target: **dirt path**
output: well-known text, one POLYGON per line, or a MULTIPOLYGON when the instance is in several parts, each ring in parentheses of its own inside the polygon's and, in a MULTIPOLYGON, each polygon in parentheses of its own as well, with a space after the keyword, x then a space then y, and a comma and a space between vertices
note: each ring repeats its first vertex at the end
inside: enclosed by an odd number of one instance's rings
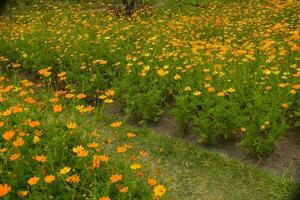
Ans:
MULTIPOLYGON (((188 143, 192 143, 200 148, 202 148, 217 152, 225 155, 229 157, 237 159, 247 163, 254 164, 279 175, 290 175, 295 181, 300 181, 300 129, 291 131, 281 138, 275 143, 275 149, 273 152, 259 160, 255 160, 250 157, 245 150, 238 145, 238 141, 229 141, 220 145, 216 147, 208 147, 197 143, 198 139, 197 133, 193 133, 192 131, 183 138, 181 138, 176 134, 179 127, 178 126, 174 118, 168 114, 164 114, 157 123, 149 123, 141 125, 137 125, 136 123, 132 123, 133 125, 144 128, 150 129, 159 134, 165 134, 183 140, 188 143)), ((124 116, 121 112, 118 106, 112 106, 106 110, 106 114, 121 117, 119 118, 124 118, 124 116)))

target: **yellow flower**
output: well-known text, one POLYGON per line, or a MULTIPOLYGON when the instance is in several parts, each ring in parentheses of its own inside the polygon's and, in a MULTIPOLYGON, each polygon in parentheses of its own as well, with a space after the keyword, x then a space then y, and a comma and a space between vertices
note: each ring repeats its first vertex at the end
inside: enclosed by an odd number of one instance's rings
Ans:
POLYGON ((55 176, 53 175, 48 175, 44 178, 44 182, 47 183, 51 183, 55 180, 55 176))
POLYGON ((188 86, 184 88, 184 91, 191 91, 192 90, 190 86, 188 86))
POLYGON ((9 193, 11 191, 11 187, 7 184, 0 184, 0 197, 2 197, 9 193))
POLYGON ((265 75, 270 75, 271 74, 271 70, 269 69, 264 69, 263 72, 265 75))
POLYGON ((7 151, 9 149, 5 148, 0 148, 0 153, 3 153, 7 151))
POLYGON ((59 173, 62 174, 66 174, 70 172, 71 168, 69 167, 65 167, 61 169, 59 173))
POLYGON ((174 80, 178 80, 182 78, 181 77, 179 74, 177 74, 174 76, 174 80))
POLYGON ((67 128, 72 129, 73 129, 77 128, 77 124, 72 122, 70 122, 67 124, 67 128))
POLYGON ((200 96, 202 93, 199 91, 195 91, 193 94, 196 96, 200 96))
POLYGON ((153 190, 154 194, 154 196, 158 196, 159 197, 163 196, 163 195, 166 191, 165 187, 162 185, 159 185, 155 186, 153 190))
POLYGON ((111 183, 114 183, 119 181, 122 180, 123 176, 119 174, 115 174, 111 176, 110 179, 111 183))
POLYGON ((40 140, 39 136, 34 136, 33 141, 34 144, 38 143, 40 140))
POLYGON ((231 93, 237 92, 236 91, 236 89, 234 88, 229 88, 227 91, 231 93))
POLYGON ((139 164, 132 164, 130 167, 131 169, 136 170, 141 168, 143 166, 139 164))
POLYGON ((74 153, 76 153, 78 157, 84 157, 88 156, 88 151, 84 149, 85 148, 81 145, 77 146, 72 149, 74 153))
POLYGON ((34 185, 38 183, 39 181, 39 177, 33 176, 35 177, 32 177, 26 182, 30 185, 34 185))

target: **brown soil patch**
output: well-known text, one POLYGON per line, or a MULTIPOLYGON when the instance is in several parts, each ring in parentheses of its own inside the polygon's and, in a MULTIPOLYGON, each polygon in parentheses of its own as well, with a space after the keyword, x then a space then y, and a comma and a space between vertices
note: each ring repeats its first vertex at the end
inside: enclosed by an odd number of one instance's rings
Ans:
MULTIPOLYGON (((276 142, 274 151, 259 160, 256 160, 250 157, 247 153, 242 147, 238 145, 239 140, 231 140, 214 147, 201 145, 197 142, 198 138, 197 133, 191 131, 182 138, 177 135, 177 132, 179 127, 177 124, 175 119, 170 114, 166 113, 161 116, 160 121, 139 125, 141 124, 131 123, 134 125, 145 128, 148 128, 160 134, 166 134, 174 137, 178 137, 178 139, 183 139, 185 142, 194 144, 200 148, 203 148, 208 150, 215 151, 230 157, 241 160, 244 162, 256 165, 279 175, 290 175, 295 181, 300 181, 300 130, 292 130, 285 135, 276 142)), ((121 113, 119 106, 114 105, 105 110, 107 115, 112 115, 117 116, 124 119, 125 116, 121 113)))

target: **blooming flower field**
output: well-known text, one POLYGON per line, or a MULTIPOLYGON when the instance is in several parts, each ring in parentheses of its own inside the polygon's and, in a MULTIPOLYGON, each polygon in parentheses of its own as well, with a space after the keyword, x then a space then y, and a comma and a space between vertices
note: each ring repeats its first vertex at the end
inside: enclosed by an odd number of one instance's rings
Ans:
POLYGON ((9 199, 21 198, 42 199, 127 199, 156 199, 165 198, 167 190, 151 166, 152 159, 148 151, 130 144, 139 135, 132 131, 125 131, 122 127, 124 122, 111 120, 110 128, 103 130, 94 129, 95 119, 103 114, 103 108, 116 103, 128 118, 149 121, 157 121, 168 108, 180 127, 179 134, 184 135, 192 129, 198 133, 198 142, 213 145, 235 138, 240 138, 239 144, 255 158, 262 157, 273 150, 275 141, 286 134, 291 128, 299 130, 300 122, 300 1, 281 1, 277 0, 261 1, 253 0, 242 3, 208 3, 196 10, 181 13, 171 10, 165 10, 145 7, 133 13, 131 17, 124 15, 116 16, 114 11, 86 10, 78 4, 60 4, 50 5, 46 8, 41 5, 34 5, 30 11, 15 15, 9 20, 3 18, 0 22, 0 175, 0 196, 9 199), (115 135, 125 135, 122 141, 114 142, 115 135), (82 116, 91 116, 92 121, 86 120, 82 116))
POLYGON ((88 122, 81 119, 85 115, 97 115, 93 106, 85 106, 81 103, 86 96, 82 93, 59 91, 50 92, 42 83, 34 83, 28 80, 17 80, 16 76, 12 81, 6 76, 0 76, 0 100, 1 104, 0 121, 1 141, 0 145, 1 167, 0 175, 1 179, 0 188, 0 197, 9 197, 9 199, 24 198, 38 199, 42 198, 49 199, 87 199, 148 199, 152 196, 157 199, 163 196, 166 191, 165 187, 157 180, 155 173, 149 173, 149 153, 145 150, 134 147, 131 142, 137 135, 131 131, 127 133, 121 130, 122 123, 118 121, 112 122, 110 130, 98 130, 93 128, 95 122, 88 122), (124 134, 124 141, 118 144, 114 141, 117 134, 124 134))

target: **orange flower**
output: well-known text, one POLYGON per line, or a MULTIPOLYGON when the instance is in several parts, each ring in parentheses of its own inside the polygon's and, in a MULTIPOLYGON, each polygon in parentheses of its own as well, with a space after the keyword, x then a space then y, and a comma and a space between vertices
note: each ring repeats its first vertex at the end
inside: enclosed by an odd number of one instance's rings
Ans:
POLYGON ((51 74, 52 73, 48 71, 51 70, 52 67, 49 66, 49 67, 42 69, 38 71, 39 74, 45 77, 49 77, 51 74))
POLYGON ((21 133, 20 131, 18 135, 21 137, 23 137, 27 135, 26 133, 21 131, 21 133))
POLYGON ((14 153, 16 154, 12 154, 9 159, 10 161, 14 161, 18 159, 20 159, 18 158, 22 155, 19 153, 14 153))
POLYGON ((107 162, 109 159, 110 158, 106 155, 100 155, 99 158, 102 162, 107 162))
POLYGON ((15 113, 19 113, 23 112, 24 108, 22 106, 19 105, 11 107, 12 112, 15 113))
POLYGON ((4 122, 0 121, 0 128, 4 126, 4 122))
POLYGON ((217 96, 221 96, 222 97, 226 95, 226 93, 224 92, 221 92, 217 93, 217 96))
POLYGON ((119 174, 115 174, 111 176, 110 179, 111 183, 114 183, 119 181, 122 180, 123 176, 119 174))
POLYGON ((44 182, 47 183, 51 183, 55 180, 55 176, 53 175, 48 175, 44 178, 44 182))
POLYGON ((56 112, 54 113, 58 112, 62 112, 62 105, 54 105, 53 108, 53 112, 56 112))
POLYGON ((211 87, 210 87, 206 90, 209 92, 214 92, 215 90, 215 88, 211 87))
POLYGON ((118 121, 116 122, 112 122, 110 125, 111 127, 116 128, 120 127, 122 124, 122 122, 118 121))
POLYGON ((130 187, 122 187, 124 188, 120 188, 119 191, 122 193, 127 193, 129 188, 130 187))
POLYGON ((99 168, 100 166, 101 160, 99 156, 95 155, 93 157, 93 168, 99 168))
POLYGON ((81 93, 77 95, 77 98, 80 99, 86 98, 86 95, 82 93, 81 93))
POLYGON ((118 147, 117 147, 116 151, 117 149, 117 153, 124 153, 126 151, 126 147, 122 146, 118 147))
POLYGON ((38 126, 41 124, 39 123, 41 122, 37 121, 28 120, 28 125, 33 128, 38 126))
POLYGON ((110 89, 106 91, 105 90, 105 94, 108 96, 114 96, 115 95, 115 91, 114 90, 110 90, 110 89))
POLYGON ((136 135, 134 133, 130 132, 128 132, 127 135, 128 138, 134 138, 136 135))
POLYGON ((88 146, 90 148, 98 148, 99 147, 99 143, 93 142, 91 143, 89 143, 88 146))
POLYGON ((97 200, 111 200, 109 197, 105 196, 101 197, 97 200))
POLYGON ((148 155, 148 152, 144 151, 141 151, 139 152, 140 156, 145 157, 148 155))
POLYGON ((156 179, 150 178, 149 177, 148 181, 147 181, 150 186, 155 186, 157 183, 156 179))
POLYGON ((107 64, 107 60, 101 60, 100 58, 99 63, 100 64, 102 65, 107 64))
POLYGON ((61 73, 57 74, 57 77, 64 77, 66 74, 66 72, 59 72, 61 73))
POLYGON ((65 95, 65 98, 70 99, 74 97, 74 94, 68 93, 65 95))
POLYGON ((47 162, 47 157, 43 155, 37 155, 33 157, 33 159, 39 162, 43 162, 41 163, 47 162))
POLYGON ((24 198, 26 195, 27 197, 28 191, 23 190, 25 191, 20 191, 16 194, 21 198, 24 198))
POLYGON ((39 181, 39 177, 33 176, 35 177, 31 177, 27 182, 28 184, 32 186, 33 185, 37 184, 39 181))
POLYGON ((55 98, 51 98, 49 101, 52 103, 56 103, 60 100, 58 98, 54 97, 55 98))
POLYGON ((28 98, 24 99, 25 102, 29 104, 36 104, 36 100, 35 99, 31 97, 26 97, 28 98))
POLYGON ((80 181, 80 177, 77 175, 72 175, 74 176, 70 176, 65 179, 67 182, 76 183, 78 183, 80 181))
POLYGON ((282 107, 286 109, 290 106, 288 105, 290 104, 285 103, 281 104, 281 108, 282 107))
MULTIPOLYGON (((12 63, 11 67, 12 65, 12 68, 17 68, 21 67, 21 64, 19 63, 12 63)), ((23 56, 26 55, 28 54, 23 54, 23 56)))
POLYGON ((240 127, 240 131, 244 133, 246 132, 246 128, 242 127, 241 129, 240 127))
POLYGON ((24 141, 22 137, 17 137, 15 141, 13 142, 13 146, 16 147, 22 146, 24 143, 24 141))
POLYGON ((0 184, 0 197, 2 197, 9 193, 11 191, 11 187, 7 184, 0 184))
POLYGON ((2 136, 4 140, 8 141, 12 139, 15 134, 16 133, 12 130, 4 132, 2 136))

